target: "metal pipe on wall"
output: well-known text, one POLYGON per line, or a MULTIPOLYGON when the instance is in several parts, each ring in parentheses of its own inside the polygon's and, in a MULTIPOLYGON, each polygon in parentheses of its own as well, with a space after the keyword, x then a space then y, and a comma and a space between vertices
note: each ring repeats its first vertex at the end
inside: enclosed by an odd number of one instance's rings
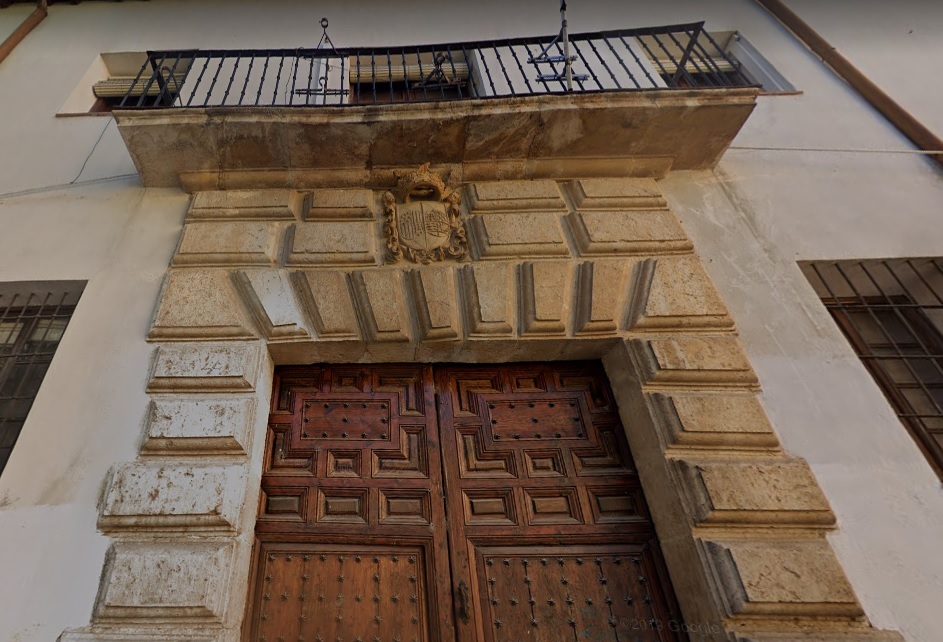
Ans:
MULTIPOLYGON (((804 43, 817 55, 840 77, 916 146, 922 150, 930 152, 940 152, 943 148, 943 140, 933 132, 879 87, 857 68, 823 37, 780 0, 755 0, 804 43)), ((943 168, 943 153, 930 153, 929 157, 943 168)))

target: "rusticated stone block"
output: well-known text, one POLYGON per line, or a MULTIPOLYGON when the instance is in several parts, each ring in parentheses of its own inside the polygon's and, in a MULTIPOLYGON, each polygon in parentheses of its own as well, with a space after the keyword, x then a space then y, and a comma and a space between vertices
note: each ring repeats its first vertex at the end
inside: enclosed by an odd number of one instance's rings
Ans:
POLYGON ((569 314, 571 295, 570 262, 566 261, 527 262, 520 266, 520 295, 522 335, 566 335, 567 318, 569 314))
POLYGON ((277 261, 280 231, 278 223, 251 221, 214 221, 212 222, 192 222, 185 225, 177 252, 173 260, 173 265, 217 266, 244 265, 274 265, 277 261))
POLYGON ((758 381, 738 340, 733 337, 712 337, 708 338, 676 337, 676 338, 636 339, 630 340, 630 348, 640 370, 644 384, 686 387, 725 387, 732 386, 758 388, 758 381))
POLYGON ((350 279, 364 335, 371 340, 380 342, 393 341, 409 341, 410 337, 405 294, 403 286, 403 274, 398 271, 389 270, 385 271, 367 271, 351 273, 350 279))
POLYGON ((332 270, 328 271, 311 271, 292 272, 292 280, 317 334, 319 339, 351 339, 359 337, 357 321, 345 273, 332 270))
POLYGON ((415 309, 422 340, 457 340, 460 336, 460 331, 456 306, 455 276, 452 268, 444 267, 435 267, 412 270, 408 273, 407 278, 415 309))
POLYGON ((153 339, 209 339, 250 338, 256 336, 248 319, 242 314, 235 288, 226 270, 215 269, 182 269, 169 271, 154 323, 148 336, 153 339))
POLYGON ((762 462, 714 461, 692 461, 680 460, 673 462, 684 484, 693 516, 697 522, 707 524, 742 524, 759 525, 784 524, 814 527, 834 526, 835 518, 810 469, 804 461, 794 460, 762 462))
POLYGON ((697 257, 692 255, 650 258, 637 266, 633 278, 632 295, 627 314, 625 330, 692 330, 696 329, 713 330, 733 328, 733 323, 722 300, 697 257))
POLYGON ((171 529, 231 531, 235 529, 246 488, 246 471, 244 465, 191 465, 180 463, 135 463, 122 464, 116 468, 104 500, 99 526, 105 531, 171 529))
POLYGON ((857 618, 863 616, 863 612, 845 575, 832 550, 824 539, 810 540, 763 540, 704 541, 708 562, 720 584, 725 609, 728 616, 759 616, 857 618))
POLYGON ((177 391, 245 391, 254 389, 260 359, 259 348, 255 343, 221 343, 211 344, 162 345, 157 350, 148 387, 148 392, 177 391))
POLYGON ((217 453, 222 454, 246 454, 248 444, 249 424, 253 415, 254 398, 213 398, 206 399, 155 399, 151 401, 147 419, 146 439, 141 448, 142 454, 168 454, 172 453, 193 454, 217 453))
POLYGON ((221 621, 228 593, 227 586, 233 552, 232 544, 221 542, 151 543, 127 541, 118 541, 112 546, 106 566, 106 574, 96 613, 100 620, 163 618, 184 618, 198 620, 221 621))
POLYGON ((599 210, 614 211, 626 209, 655 209, 668 207, 655 180, 649 179, 593 178, 570 182, 569 188, 578 211, 599 210))
POLYGON ((733 394, 717 395, 679 394, 667 395, 656 393, 649 395, 655 408, 659 426, 664 433, 666 443, 670 446, 694 447, 751 448, 775 448, 779 446, 778 440, 761 405, 753 394, 733 394))
POLYGON ((374 191, 367 189, 344 189, 323 188, 311 190, 310 205, 306 216, 306 220, 330 220, 359 219, 374 220, 374 191))
POLYGON ((469 223, 477 253, 482 258, 529 257, 556 257, 569 255, 569 250, 561 229, 558 216, 552 213, 538 212, 526 212, 524 213, 502 214, 496 213, 473 217, 469 223))
POLYGON ((197 192, 193 197, 188 215, 189 219, 214 219, 237 220, 243 219, 266 220, 290 220, 299 218, 304 208, 305 194, 288 190, 226 190, 197 192))
POLYGON ((512 266, 506 263, 476 263, 462 268, 462 279, 469 333, 470 337, 482 337, 513 334, 515 325, 512 286, 511 282, 512 266))
POLYGON ((348 221, 312 221, 298 224, 294 228, 290 244, 291 249, 288 259, 289 265, 372 265, 376 263, 375 252, 375 226, 374 222, 348 221))
POLYGON ((578 266, 576 297, 576 335, 593 335, 614 333, 618 328, 627 285, 627 261, 614 261, 599 260, 584 262, 578 266))
POLYGON ((171 626, 165 620, 152 625, 137 623, 125 623, 118 625, 93 626, 80 629, 71 629, 66 631, 58 638, 57 642, 221 642, 219 628, 215 625, 209 624, 202 630, 188 626, 171 626))
POLYGON ((302 316, 289 283, 287 274, 283 270, 271 269, 259 269, 236 272, 233 276, 233 280, 249 311, 266 338, 272 341, 301 338, 307 338, 309 334, 302 321, 302 316))
POLYGON ((565 211, 566 206, 556 182, 552 180, 510 180, 504 181, 474 183, 468 189, 469 211, 473 213, 484 211, 519 211, 526 210, 565 211))
POLYGON ((587 256, 604 256, 616 254, 644 255, 677 253, 691 251, 693 246, 686 236, 674 214, 666 210, 637 210, 633 211, 588 211, 567 215, 567 219, 580 255, 587 256))

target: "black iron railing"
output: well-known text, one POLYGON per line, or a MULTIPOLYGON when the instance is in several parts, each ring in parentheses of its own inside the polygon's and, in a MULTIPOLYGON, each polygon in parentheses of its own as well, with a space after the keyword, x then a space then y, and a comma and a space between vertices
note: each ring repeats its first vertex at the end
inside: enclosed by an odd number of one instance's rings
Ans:
POLYGON ((701 23, 569 35, 569 57, 560 38, 554 36, 418 46, 378 48, 150 51, 137 77, 123 79, 128 89, 112 105, 120 109, 199 107, 301 106, 334 106, 472 99, 578 92, 601 92, 691 88, 714 89, 754 85, 741 71, 738 63, 722 50, 701 23))

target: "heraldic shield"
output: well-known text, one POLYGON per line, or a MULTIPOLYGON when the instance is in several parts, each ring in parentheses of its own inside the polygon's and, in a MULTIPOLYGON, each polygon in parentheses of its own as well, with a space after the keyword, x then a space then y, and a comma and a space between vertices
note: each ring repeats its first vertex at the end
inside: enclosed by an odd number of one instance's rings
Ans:
POLYGON ((404 258, 413 262, 425 264, 450 258, 461 261, 467 254, 467 244, 465 231, 460 216, 460 194, 456 191, 447 189, 443 181, 424 164, 417 170, 401 176, 398 185, 399 201, 394 193, 388 192, 383 195, 384 208, 387 218, 384 229, 391 258, 394 262, 404 258))

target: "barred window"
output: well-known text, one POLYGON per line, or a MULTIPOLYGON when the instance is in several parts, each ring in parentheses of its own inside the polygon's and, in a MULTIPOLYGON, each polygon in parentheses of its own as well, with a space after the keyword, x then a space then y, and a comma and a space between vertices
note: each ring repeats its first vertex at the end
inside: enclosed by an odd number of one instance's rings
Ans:
POLYGON ((5 467, 54 354, 86 282, 69 281, 65 282, 14 282, 0 283, 0 475, 5 467))
POLYGON ((902 259, 802 262, 801 268, 856 351, 937 473, 943 479, 943 258, 915 258, 902 259))

